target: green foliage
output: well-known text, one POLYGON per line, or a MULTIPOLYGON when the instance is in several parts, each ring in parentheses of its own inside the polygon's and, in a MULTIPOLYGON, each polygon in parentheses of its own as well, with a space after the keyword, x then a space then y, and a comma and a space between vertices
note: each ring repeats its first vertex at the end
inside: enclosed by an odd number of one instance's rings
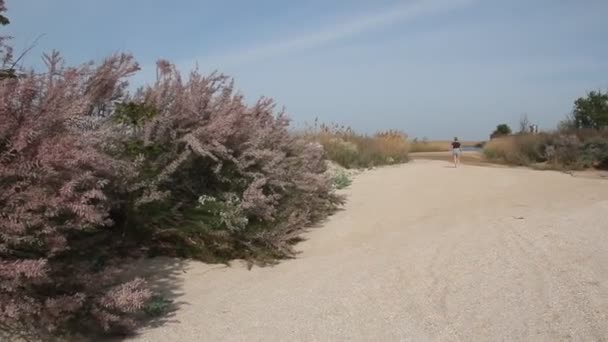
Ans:
POLYGON ((366 163, 361 161, 361 154, 358 147, 354 142, 348 141, 338 137, 332 138, 324 141, 323 145, 327 158, 346 168, 358 167, 366 163))
POLYGON ((13 79, 17 78, 17 74, 15 69, 1 69, 0 72, 0 80, 7 79, 13 79))
POLYGON ((511 128, 506 124, 498 124, 494 132, 491 134, 491 138, 494 138, 503 136, 510 135, 512 132, 511 128))
POLYGON ((608 127, 608 92, 604 93, 601 91, 592 91, 587 94, 587 97, 582 97, 576 100, 574 104, 573 115, 574 123, 577 128, 591 128, 598 129, 608 127))
POLYGON ((297 239, 297 233, 307 225, 322 219, 341 203, 341 197, 333 194, 331 179, 326 175, 323 149, 317 145, 289 134, 287 117, 274 111, 274 102, 265 98, 252 106, 245 105, 242 96, 233 92, 233 84, 226 76, 214 74, 205 77, 193 71, 185 82, 170 63, 162 61, 158 65, 159 80, 155 85, 143 89, 114 108, 113 122, 122 129, 114 145, 114 156, 132 165, 129 183, 112 218, 128 238, 147 248, 150 254, 197 258, 212 262, 223 262, 236 258, 264 262, 292 255, 291 243, 297 239))
POLYGON ((583 167, 594 167, 602 169, 608 169, 608 138, 595 137, 583 143, 582 149, 581 160, 583 167))
POLYGON ((341 173, 336 174, 332 179, 334 187, 337 189, 343 189, 351 185, 352 181, 348 175, 344 172, 339 172, 341 173))
POLYGON ((148 121, 157 115, 157 110, 152 106, 144 103, 128 102, 123 103, 118 103, 116 107, 115 112, 113 116, 114 121, 120 124, 124 124, 129 125, 135 127, 140 127, 144 122, 148 121))
POLYGON ((568 116, 568 117, 560 121, 557 126, 557 130, 558 132, 567 133, 573 131, 577 129, 575 120, 570 116, 568 116))
POLYGON ((160 295, 153 295, 150 299, 144 306, 143 311, 150 317, 159 317, 165 314, 169 311, 171 304, 172 306, 172 301, 160 295))
POLYGON ((497 149, 492 148, 488 148, 488 146, 485 146, 482 151, 482 152, 484 156, 487 160, 496 161, 500 160, 501 158, 500 154, 498 153, 497 149))
POLYGON ((507 135, 511 134, 512 131, 510 127, 506 124, 499 124, 496 129, 496 132, 499 134, 503 135, 507 135))

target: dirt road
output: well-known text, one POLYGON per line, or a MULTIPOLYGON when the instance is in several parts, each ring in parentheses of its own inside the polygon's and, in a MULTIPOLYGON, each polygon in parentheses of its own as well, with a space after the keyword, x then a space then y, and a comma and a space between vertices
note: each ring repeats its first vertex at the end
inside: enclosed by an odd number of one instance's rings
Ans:
MULTIPOLYGON (((447 162, 416 160, 410 164, 371 171, 359 175, 348 190, 349 204, 319 229, 312 230, 298 247, 302 252, 297 259, 283 262, 273 267, 248 269, 238 265, 229 268, 192 262, 180 265, 185 271, 174 271, 168 283, 179 307, 169 322, 143 330, 137 341, 349 341, 370 340, 395 341, 608 341, 608 181, 573 177, 556 172, 471 166, 454 169, 447 162)), ((178 266, 160 259, 155 266, 169 270, 178 266)))

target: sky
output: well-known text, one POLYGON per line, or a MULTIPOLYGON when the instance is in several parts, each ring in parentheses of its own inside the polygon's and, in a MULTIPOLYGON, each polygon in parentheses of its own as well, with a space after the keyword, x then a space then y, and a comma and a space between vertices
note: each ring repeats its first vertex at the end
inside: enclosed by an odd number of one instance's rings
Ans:
POLYGON ((591 90, 608 88, 608 24, 606 20, 608 1, 604 0, 269 0, 173 0, 6 0, 11 25, 1 29, 14 37, 13 44, 18 51, 30 45, 39 35, 43 35, 23 63, 37 68, 42 52, 58 49, 70 64, 98 60, 114 52, 129 52, 135 56, 143 69, 130 81, 136 86, 153 81, 155 60, 169 59, 185 72, 196 66, 204 73, 216 70, 234 77, 238 89, 251 103, 261 96, 273 97, 279 106, 284 106, 297 127, 315 120, 346 125, 365 133, 395 128, 418 138, 447 139, 456 136, 466 139, 485 139, 500 122, 516 127, 523 113, 542 129, 551 129, 571 111, 574 100, 591 90))

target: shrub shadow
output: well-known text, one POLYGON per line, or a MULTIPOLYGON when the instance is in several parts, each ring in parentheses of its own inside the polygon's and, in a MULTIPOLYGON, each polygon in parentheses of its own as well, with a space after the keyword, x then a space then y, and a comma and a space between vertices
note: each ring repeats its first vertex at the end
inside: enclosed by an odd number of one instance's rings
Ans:
POLYGON ((157 327, 167 323, 173 323, 178 321, 174 319, 176 312, 182 305, 189 304, 178 299, 183 296, 184 273, 187 273, 188 261, 183 259, 164 257, 157 257, 144 260, 138 269, 138 275, 146 279, 152 292, 167 300, 168 304, 162 314, 144 321, 144 327, 157 327))
POLYGON ((156 314, 144 313, 139 317, 140 324, 135 332, 127 336, 119 336, 109 337, 102 340, 107 342, 120 341, 124 341, 138 336, 142 330, 153 329, 169 323, 180 323, 175 317, 178 310, 183 306, 189 304, 179 299, 185 294, 183 290, 184 276, 188 270, 188 260, 168 257, 155 257, 153 258, 143 258, 132 263, 124 276, 131 278, 137 277, 144 278, 148 284, 148 288, 152 291, 156 298, 160 299, 164 304, 156 314))

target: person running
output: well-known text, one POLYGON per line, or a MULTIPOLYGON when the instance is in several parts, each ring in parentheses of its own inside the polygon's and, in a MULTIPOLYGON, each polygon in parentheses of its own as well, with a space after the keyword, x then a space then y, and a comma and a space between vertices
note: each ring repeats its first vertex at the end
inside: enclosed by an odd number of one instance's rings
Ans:
POLYGON ((461 148, 461 144, 458 139, 456 136, 451 144, 453 159, 455 168, 457 168, 460 164, 460 156, 462 151, 461 148))

